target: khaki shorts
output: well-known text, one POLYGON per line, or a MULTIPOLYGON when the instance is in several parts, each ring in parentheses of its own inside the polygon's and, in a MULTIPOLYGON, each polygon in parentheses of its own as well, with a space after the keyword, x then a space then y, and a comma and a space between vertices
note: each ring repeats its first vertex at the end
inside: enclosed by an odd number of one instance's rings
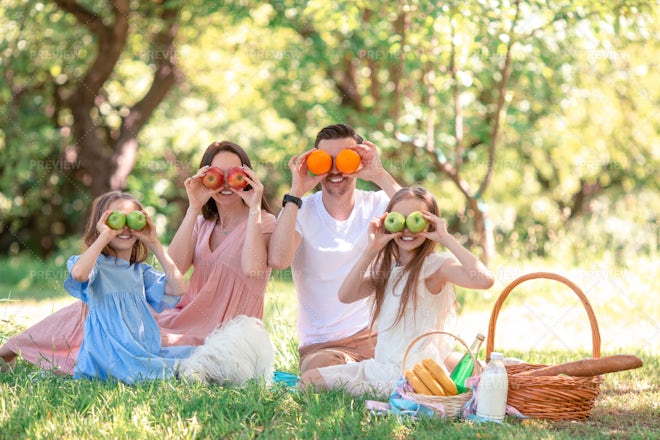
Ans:
POLYGON ((351 362, 357 362, 374 357, 377 334, 369 329, 365 329, 349 337, 333 341, 305 345, 299 348, 299 352, 300 360, 299 365, 301 374, 308 370, 333 365, 339 365, 351 362))

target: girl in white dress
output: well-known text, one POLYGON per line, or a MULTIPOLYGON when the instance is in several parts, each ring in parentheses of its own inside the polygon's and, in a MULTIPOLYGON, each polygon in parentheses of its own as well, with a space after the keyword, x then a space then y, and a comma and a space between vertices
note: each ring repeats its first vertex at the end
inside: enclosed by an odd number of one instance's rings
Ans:
MULTIPOLYGON (((367 247, 339 290, 339 299, 346 304, 369 297, 373 300, 371 325, 378 328, 378 337, 374 358, 359 362, 310 370, 302 374, 300 386, 314 385, 318 388, 342 388, 355 395, 372 392, 381 397, 389 396, 402 374, 402 362, 405 351, 414 338, 429 330, 443 330, 455 316, 455 300, 454 285, 472 289, 489 289, 493 283, 493 277, 485 266, 447 231, 446 222, 439 217, 438 205, 431 193, 420 187, 400 189, 392 198, 385 214, 372 220, 369 227, 367 247), (427 222, 425 229, 415 235, 407 227, 402 231, 390 234, 383 226, 388 212, 399 212, 406 218, 415 211, 420 211, 427 222), (451 252, 433 253, 438 242, 451 252)), ((442 338, 425 338, 415 345, 408 356, 408 368, 426 357, 443 360, 450 370, 454 367, 458 356, 452 356, 450 344, 442 338)))

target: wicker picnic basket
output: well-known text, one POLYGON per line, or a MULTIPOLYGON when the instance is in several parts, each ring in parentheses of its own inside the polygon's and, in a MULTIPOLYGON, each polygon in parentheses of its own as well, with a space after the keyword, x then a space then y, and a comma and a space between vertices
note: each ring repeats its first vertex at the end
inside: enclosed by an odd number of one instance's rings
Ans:
MULTIPOLYGON (((521 376, 519 373, 545 367, 547 365, 524 363, 506 366, 508 377, 508 392, 507 403, 520 411, 523 415, 536 418, 555 420, 577 420, 587 418, 590 414, 600 390, 600 385, 603 380, 602 376, 577 377, 569 376, 521 376)), ((594 312, 588 300, 580 288, 569 280, 557 274, 546 272, 536 272, 521 276, 505 287, 495 304, 490 317, 486 349, 486 358, 489 359, 494 347, 496 321, 503 303, 514 288, 527 280, 538 279, 546 279, 558 281, 571 288, 578 297, 586 310, 591 329, 593 358, 599 358, 601 342, 598 325, 594 312)))
MULTIPOLYGON (((461 411, 466 402, 472 397, 472 390, 452 396, 436 396, 414 393, 406 393, 406 397, 410 398, 421 404, 437 405, 442 404, 445 410, 444 416, 448 418, 454 418, 461 414, 461 411)), ((447 335, 453 338, 459 342, 464 346, 471 357, 475 366, 474 375, 480 375, 482 368, 475 356, 463 339, 451 333, 438 330, 432 330, 418 336, 410 342, 404 354, 402 365, 402 376, 406 375, 405 374, 408 356, 413 346, 419 341, 424 338, 432 335, 441 334, 447 335)), ((433 406, 429 406, 434 410, 433 406)))

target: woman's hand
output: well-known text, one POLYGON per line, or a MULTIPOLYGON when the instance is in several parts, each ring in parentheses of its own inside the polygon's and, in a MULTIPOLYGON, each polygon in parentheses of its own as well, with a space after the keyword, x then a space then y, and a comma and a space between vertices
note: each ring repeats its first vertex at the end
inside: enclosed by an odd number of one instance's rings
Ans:
POLYGON ((247 176, 246 180, 252 189, 247 190, 230 188, 232 191, 244 200, 250 211, 261 211, 262 207, 261 205, 264 187, 262 183, 259 180, 255 172, 246 165, 243 165, 242 168, 247 176))
POLYGON ((215 190, 206 188, 203 184, 202 180, 210 166, 204 166, 198 170, 196 174, 185 179, 184 183, 189 201, 189 206, 197 212, 201 210, 201 209, 211 197, 214 193, 219 191, 219 189, 215 190))

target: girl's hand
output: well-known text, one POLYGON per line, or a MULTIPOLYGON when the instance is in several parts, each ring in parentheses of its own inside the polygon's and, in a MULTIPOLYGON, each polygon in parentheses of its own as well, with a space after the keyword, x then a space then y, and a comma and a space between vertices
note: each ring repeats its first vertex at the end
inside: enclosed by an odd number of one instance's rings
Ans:
POLYGON ((251 188, 247 192, 242 189, 236 190, 238 189, 231 188, 232 191, 244 200, 250 211, 261 211, 262 207, 261 205, 264 187, 262 183, 259 180, 255 172, 244 164, 242 167, 247 175, 246 181, 247 181, 251 188))
POLYGON ((388 213, 385 213, 377 218, 371 219, 368 230, 368 246, 378 251, 385 247, 389 241, 402 236, 403 232, 391 233, 384 230, 384 220, 388 213))
POLYGON ((137 231, 132 229, 131 232, 136 238, 144 243, 149 250, 153 252, 155 247, 160 245, 155 226, 149 216, 145 211, 140 211, 145 215, 147 222, 146 226, 141 230, 137 231))
POLYGON ((314 150, 314 149, 307 151, 298 156, 294 156, 287 162, 292 174, 291 194, 297 197, 301 197, 305 194, 310 191, 322 180, 327 176, 327 173, 315 176, 309 176, 306 162, 307 158, 314 150))
POLYGON ((444 219, 440 218, 429 212, 424 210, 422 213, 424 217, 429 223, 429 227, 424 231, 419 233, 418 235, 434 241, 442 243, 443 239, 450 235, 447 230, 447 223, 444 219))
POLYGON ((184 183, 189 201, 189 206, 198 212, 202 208, 215 192, 217 192, 221 189, 216 190, 208 189, 202 184, 202 180, 210 166, 204 166, 198 170, 196 174, 185 179, 184 183))
POLYGON ((109 216, 112 212, 112 210, 106 210, 97 223, 96 228, 99 234, 99 239, 105 239, 108 243, 113 239, 124 232, 127 227, 117 230, 111 228, 107 225, 107 221, 109 216))

